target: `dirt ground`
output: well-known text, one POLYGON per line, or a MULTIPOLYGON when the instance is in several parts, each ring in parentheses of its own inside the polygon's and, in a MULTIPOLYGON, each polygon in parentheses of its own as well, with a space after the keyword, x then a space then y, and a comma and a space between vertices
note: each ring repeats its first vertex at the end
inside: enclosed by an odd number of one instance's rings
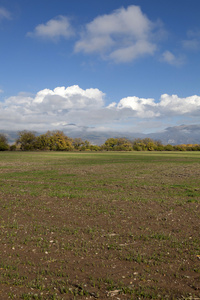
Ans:
POLYGON ((200 163, 186 157, 181 159, 156 156, 152 160, 137 156, 137 160, 132 156, 111 156, 110 159, 92 156, 91 160, 86 157, 74 157, 73 162, 65 157, 49 157, 39 160, 37 155, 34 161, 34 155, 21 161, 19 157, 9 162, 0 161, 0 203, 1 207, 0 220, 0 299, 108 299, 200 299, 200 163))

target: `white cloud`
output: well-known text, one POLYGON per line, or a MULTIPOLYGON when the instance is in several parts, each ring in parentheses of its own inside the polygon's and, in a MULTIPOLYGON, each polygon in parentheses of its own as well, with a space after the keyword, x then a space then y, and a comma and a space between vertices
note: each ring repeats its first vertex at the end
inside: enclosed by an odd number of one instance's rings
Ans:
POLYGON ((0 93, 3 93, 4 92, 1 88, 0 91, 0 93))
POLYGON ((192 39, 190 40, 186 40, 182 41, 182 44, 184 48, 188 50, 192 50, 196 51, 200 49, 200 40, 196 39, 192 39))
POLYGON ((176 95, 171 95, 171 96, 167 94, 162 94, 164 95, 161 95, 159 106, 160 112, 163 114, 168 114, 185 115, 183 114, 195 115, 200 113, 200 96, 195 95, 188 97, 184 98, 180 98, 176 95))
POLYGON ((146 15, 141 11, 140 7, 131 4, 127 9, 123 8, 116 10, 110 14, 97 17, 90 23, 85 26, 85 30, 83 31, 80 39, 75 46, 75 52, 94 53, 98 53, 105 59, 110 59, 116 62, 130 62, 143 55, 153 55, 155 52, 157 47, 153 40, 154 29, 160 29, 160 23, 154 23, 148 19, 146 15))
POLYGON ((150 130, 150 124, 154 124, 154 128, 162 123, 169 125, 169 120, 178 117, 181 121, 184 117, 190 120, 199 118, 200 110, 200 96, 196 95, 184 98, 181 98, 176 95, 162 94, 158 102, 151 98, 141 98, 134 96, 121 99, 118 103, 114 102, 106 107, 104 102, 105 94, 97 88, 81 89, 78 85, 66 87, 58 87, 53 90, 47 89, 41 90, 34 96, 23 93, 5 99, 4 102, 0 102, 0 129, 10 129, 21 130, 26 129, 42 131, 67 128, 73 130, 84 128, 93 128, 97 130, 103 127, 109 130, 116 130, 124 131, 137 129, 139 124, 143 124, 143 130, 150 130))
POLYGON ((47 89, 41 90, 33 97, 24 93, 20 93, 19 95, 10 97, 0 104, 0 128, 4 128, 8 126, 7 122, 10 120, 9 127, 21 129, 26 128, 34 128, 38 130, 46 130, 54 128, 54 124, 59 124, 59 126, 67 124, 76 120, 77 124, 83 124, 81 117, 94 110, 101 109, 104 105, 104 93, 97 89, 92 88, 84 90, 75 85, 66 88, 64 87, 58 87, 53 90, 47 89))
POLYGON ((62 37, 64 38, 68 38, 72 36, 74 33, 74 31, 70 23, 68 18, 65 16, 60 15, 55 18, 50 20, 44 24, 40 24, 36 26, 33 32, 28 32, 27 35, 31 37, 36 37, 48 39, 56 41, 57 40, 62 37))
POLYGON ((198 51, 200 48, 200 30, 196 30, 196 31, 191 30, 187 32, 187 37, 188 37, 187 39, 182 41, 182 43, 183 47, 187 50, 198 51))
POLYGON ((33 105, 38 107, 41 110, 47 110, 45 109, 52 110, 72 110, 70 109, 81 110, 102 107, 104 94, 97 89, 90 89, 82 90, 79 86, 76 85, 65 88, 66 87, 58 87, 53 90, 46 89, 41 91, 37 93, 36 97, 32 100, 33 105))
POLYGON ((3 19, 9 19, 7 20, 11 19, 11 15, 9 11, 6 9, 2 7, 0 7, 0 20, 3 19))
POLYGON ((198 30, 188 30, 187 33, 188 38, 200 38, 200 30, 196 29, 198 30))
POLYGON ((133 96, 135 97, 129 97, 121 99, 118 105, 117 104, 117 108, 121 109, 125 108, 129 108, 133 110, 135 112, 135 116, 142 118, 148 117, 146 118, 156 117, 160 116, 160 113, 158 112, 157 111, 155 100, 151 98, 143 99, 145 98, 140 98, 133 96))
POLYGON ((177 57, 171 52, 167 50, 162 54, 161 62, 162 61, 163 61, 171 65, 178 66, 182 65, 183 63, 184 65, 184 58, 183 56, 179 56, 177 57))
POLYGON ((118 49, 112 52, 109 57, 113 60, 118 63, 125 62, 129 62, 136 59, 141 56, 149 54, 149 55, 153 55, 156 49, 156 47, 155 45, 148 42, 148 41, 141 40, 139 41, 138 41, 133 45, 126 47, 118 49))
POLYGON ((180 116, 186 114, 191 115, 195 115, 200 112, 200 96, 195 95, 188 97, 184 98, 180 98, 176 95, 162 94, 158 103, 152 98, 147 98, 147 99, 135 97, 129 97, 121 99, 117 106, 119 109, 130 108, 134 111, 137 117, 144 118, 149 118, 160 117, 171 116, 175 115, 180 116))

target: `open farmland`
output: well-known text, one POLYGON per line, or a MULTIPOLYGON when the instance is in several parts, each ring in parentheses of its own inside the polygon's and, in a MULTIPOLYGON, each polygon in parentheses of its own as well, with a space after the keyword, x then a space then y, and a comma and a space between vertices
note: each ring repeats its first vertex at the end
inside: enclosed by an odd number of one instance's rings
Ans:
POLYGON ((154 152, 78 153, 56 152, 5 152, 0 155, 0 299, 106 299, 110 297, 114 299, 200 299, 200 152, 154 152))

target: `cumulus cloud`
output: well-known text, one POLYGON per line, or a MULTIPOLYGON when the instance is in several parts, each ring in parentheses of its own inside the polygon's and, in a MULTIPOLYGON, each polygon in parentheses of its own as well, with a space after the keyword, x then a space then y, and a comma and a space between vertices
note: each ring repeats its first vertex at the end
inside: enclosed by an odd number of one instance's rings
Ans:
POLYGON ((186 115, 186 114, 190 115, 194 115, 194 116, 200 113, 200 96, 195 95, 188 97, 184 98, 180 98, 176 95, 173 95, 163 94, 160 99, 160 103, 158 105, 160 112, 160 113, 164 114, 177 115, 186 115))
POLYGON ((156 49, 156 46, 148 41, 141 40, 136 42, 135 43, 135 44, 128 47, 122 48, 115 50, 110 54, 110 58, 114 61, 119 63, 124 62, 129 62, 136 59, 141 56, 146 55, 153 55, 156 49))
POLYGON ((181 98, 176 95, 162 94, 158 102, 152 98, 140 98, 135 96, 131 96, 121 99, 118 103, 114 102, 107 106, 105 104, 105 94, 97 88, 81 89, 78 85, 66 87, 58 87, 53 90, 47 89, 41 90, 35 96, 24 93, 20 93, 19 95, 10 97, 4 100, 4 102, 0 102, 0 129, 14 129, 19 130, 28 129, 32 130, 43 131, 66 128, 72 130, 83 128, 88 128, 98 130, 105 128, 108 130, 116 130, 126 131, 129 129, 138 128, 139 124, 143 124, 143 129, 149 129, 150 124, 159 124, 169 119, 179 117, 179 119, 183 118, 198 118, 200 113, 200 96, 196 95, 184 98, 181 98))
POLYGON ((126 108, 131 108, 135 113, 137 117, 144 118, 150 118, 170 116, 175 115, 179 116, 187 114, 191 115, 195 115, 200 112, 200 96, 194 95, 189 97, 183 98, 178 97, 177 95, 173 95, 163 94, 160 98, 159 102, 157 102, 152 98, 147 98, 147 99, 135 97, 129 97, 121 99, 117 106, 117 108, 121 109, 126 108))
POLYGON ((12 128, 14 122, 20 129, 29 127, 33 127, 39 130, 46 130, 54 128, 54 125, 59 126, 63 126, 71 122, 75 119, 77 124, 85 122, 80 118, 93 110, 101 109, 104 105, 104 93, 98 89, 92 88, 83 90, 79 86, 75 85, 66 88, 64 87, 58 87, 53 90, 45 89, 38 92, 34 97, 25 93, 21 93, 16 96, 9 97, 5 101, 0 103, 0 128, 4 128, 6 126, 8 120, 10 121, 10 125, 12 128))
POLYGON ((133 110, 135 115, 136 116, 142 118, 148 117, 146 118, 156 117, 160 116, 159 112, 157 112, 155 100, 151 98, 147 98, 147 99, 137 97, 133 96, 135 97, 129 97, 121 99, 117 106, 118 109, 128 108, 133 110))
POLYGON ((5 19, 9 19, 7 20, 11 19, 11 15, 9 11, 6 9, 2 7, 0 7, 0 20, 5 19))
POLYGON ((171 52, 167 50, 162 54, 162 56, 161 61, 165 62, 171 65, 178 66, 182 65, 183 63, 184 65, 184 58, 183 56, 179 56, 177 57, 171 52))
POLYGON ((157 47, 153 40, 154 31, 161 27, 159 22, 154 23, 148 19, 148 18, 141 10, 139 6, 132 5, 126 8, 121 8, 109 14, 96 17, 94 20, 86 25, 84 31, 82 32, 80 40, 75 44, 75 52, 94 53, 100 54, 103 58, 118 62, 129 62, 143 55, 153 55, 155 52, 157 47))
POLYGON ((60 39, 61 37, 66 38, 67 38, 71 37, 74 33, 74 31, 70 23, 69 19, 65 16, 60 15, 55 18, 50 20, 44 24, 40 24, 36 26, 33 32, 28 32, 26 36, 43 38, 47 39, 54 40, 54 41, 60 39))

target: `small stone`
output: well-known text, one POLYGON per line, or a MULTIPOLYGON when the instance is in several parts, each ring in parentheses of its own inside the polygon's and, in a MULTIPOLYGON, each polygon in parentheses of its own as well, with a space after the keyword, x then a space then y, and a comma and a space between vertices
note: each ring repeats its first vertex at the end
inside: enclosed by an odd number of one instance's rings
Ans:
POLYGON ((109 291, 107 294, 108 296, 113 297, 120 293, 122 291, 120 290, 116 290, 112 291, 109 291))

